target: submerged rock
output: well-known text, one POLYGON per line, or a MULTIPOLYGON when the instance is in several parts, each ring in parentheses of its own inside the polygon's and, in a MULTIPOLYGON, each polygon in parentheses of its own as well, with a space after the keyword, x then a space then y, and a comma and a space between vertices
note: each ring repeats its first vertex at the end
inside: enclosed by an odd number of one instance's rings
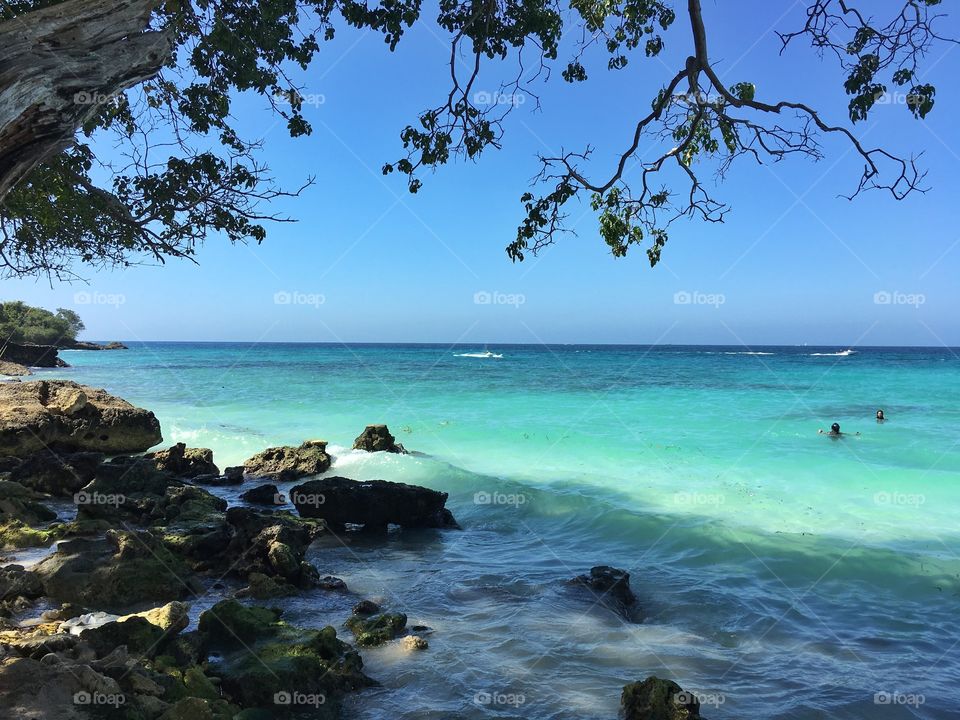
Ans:
POLYGON ((636 598, 630 587, 630 574, 624 570, 607 566, 595 566, 586 574, 578 576, 569 583, 584 587, 591 591, 596 601, 609 607, 622 615, 629 617, 635 612, 636 598))
POLYGON ((417 486, 380 480, 361 481, 335 476, 306 482, 291 489, 290 499, 301 516, 324 519, 330 526, 341 527, 347 524, 359 524, 371 529, 382 529, 392 524, 408 527, 452 528, 459 527, 445 504, 448 494, 417 486))
POLYGON ((332 460, 326 452, 327 442, 320 440, 307 440, 298 447, 286 446, 270 448, 244 461, 244 469, 247 474, 258 477, 275 477, 282 480, 291 480, 322 473, 329 469, 332 460))
POLYGON ((675 682, 651 676, 644 680, 628 684, 622 690, 620 716, 621 720, 700 720, 699 703, 694 694, 686 692, 675 682))
POLYGON ((158 470, 168 472, 177 477, 190 478, 209 475, 216 476, 221 475, 219 469, 213 460, 213 451, 207 448, 187 448, 184 443, 178 443, 168 449, 146 454, 144 458, 154 463, 158 470))
POLYGON ((368 425, 361 434, 354 440, 353 449, 371 452, 383 451, 392 453, 405 454, 407 452, 401 444, 396 443, 396 439, 389 431, 387 425, 383 424, 368 425))
POLYGON ((21 457, 48 448, 66 451, 96 451, 108 453, 141 452, 163 440, 159 423, 153 413, 135 406, 102 390, 63 380, 40 380, 28 382, 0 384, 0 454, 21 457))

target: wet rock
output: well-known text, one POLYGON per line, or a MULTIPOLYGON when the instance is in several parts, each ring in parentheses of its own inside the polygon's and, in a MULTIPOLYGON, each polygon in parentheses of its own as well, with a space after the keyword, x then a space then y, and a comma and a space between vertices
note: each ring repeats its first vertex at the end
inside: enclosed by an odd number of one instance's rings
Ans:
POLYGON ((40 380, 27 382, 0 384, 0 454, 20 457, 49 448, 65 451, 94 451, 108 453, 140 452, 162 441, 159 423, 153 413, 137 407, 102 390, 63 380, 40 380))
POLYGON ((636 598, 630 587, 630 574, 624 570, 607 566, 595 566, 586 574, 578 576, 572 580, 571 584, 587 588, 593 595, 595 601, 603 604, 622 615, 630 617, 636 611, 636 598))
POLYGON ((407 651, 420 650, 426 650, 429 646, 428 642, 424 638, 414 635, 404 636, 401 642, 401 646, 407 651))
POLYGON ((248 580, 249 585, 236 593, 236 597, 250 597, 256 599, 267 599, 292 595, 298 593, 298 588, 287 582, 261 573, 250 573, 248 580))
POLYGON ((286 503, 285 498, 280 492, 276 485, 271 484, 267 484, 251 488, 240 495, 241 499, 250 503, 269 505, 281 505, 286 503))
POLYGON ((329 469, 332 459, 326 452, 327 442, 320 440, 308 440, 298 447, 286 446, 270 448, 252 457, 243 463, 246 474, 258 477, 275 477, 281 480, 291 480, 322 473, 329 469))
POLYGON ((373 615, 380 612, 380 606, 376 603, 370 600, 362 600, 353 606, 352 611, 354 615, 367 616, 373 615))
POLYGON ((60 543, 55 553, 38 563, 34 570, 43 583, 45 594, 55 599, 88 607, 99 607, 112 612, 120 612, 137 603, 175 600, 185 596, 198 588, 181 560, 173 555, 163 544, 149 533, 111 530, 104 539, 75 539, 60 543))
POLYGON ((369 647, 381 645, 399 636, 403 633, 407 620, 407 615, 400 613, 385 613, 374 616, 366 617, 355 615, 347 620, 345 624, 354 634, 358 646, 369 647))
POLYGON ((244 578, 255 572, 271 576, 280 576, 298 587, 311 587, 317 579, 316 571, 304 561, 306 550, 313 540, 325 531, 324 523, 303 519, 286 512, 264 513, 246 507, 230 507, 226 513, 226 520, 232 532, 232 538, 225 554, 232 575, 244 578))
POLYGON ((15 520, 28 524, 33 524, 56 519, 57 515, 39 501, 43 496, 17 482, 0 480, 0 524, 15 520))
POLYGON ((18 597, 25 597, 29 599, 34 599, 43 595, 43 586, 39 576, 19 565, 8 565, 0 568, 0 600, 6 600, 18 597))
POLYGON ((353 449, 371 452, 385 451, 385 452, 405 454, 406 451, 401 444, 396 443, 396 439, 389 431, 387 425, 383 424, 376 425, 368 425, 361 434, 354 440, 353 449))
POLYGON ((317 580, 316 585, 318 588, 329 591, 347 591, 347 586, 345 581, 338 577, 327 575, 317 580))
POLYGON ((207 448, 187 448, 184 443, 177 443, 169 449, 146 454, 144 458, 153 462, 158 470, 168 472, 177 477, 188 478, 211 475, 216 476, 221 475, 219 469, 213 460, 213 451, 207 448))
POLYGON ((70 497, 94 479, 97 470, 104 461, 105 457, 103 453, 90 452, 68 453, 55 453, 45 450, 33 454, 27 458, 15 469, 11 472, 10 479, 34 490, 59 497, 70 497))
POLYGON ((444 507, 448 494, 417 486, 380 480, 358 481, 336 476, 306 482, 293 488, 290 493, 290 499, 301 516, 324 519, 330 526, 341 527, 347 524, 363 525, 371 529, 382 529, 392 524, 408 527, 459 528, 449 510, 444 507))
POLYGON ((142 617, 132 616, 122 621, 117 620, 82 630, 79 635, 80 640, 92 648, 99 658, 105 656, 118 646, 125 646, 129 652, 141 656, 152 657, 160 647, 165 636, 164 631, 142 617))
POLYGON ((228 648, 250 644, 259 639, 272 636, 278 632, 279 610, 244 605, 234 600, 223 600, 201 614, 198 621, 198 628, 211 648, 228 648))
POLYGON ((645 680, 628 684, 622 690, 620 716, 621 720, 698 720, 702 717, 699 712, 699 702, 693 694, 685 692, 676 682, 651 676, 645 680))

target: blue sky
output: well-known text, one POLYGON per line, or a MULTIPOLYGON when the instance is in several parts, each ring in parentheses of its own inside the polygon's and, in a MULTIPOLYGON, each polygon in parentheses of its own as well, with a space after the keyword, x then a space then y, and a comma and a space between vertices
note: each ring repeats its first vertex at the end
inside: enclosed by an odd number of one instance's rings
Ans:
MULTIPOLYGON (((376 35, 342 30, 301 79, 318 103, 307 108, 314 135, 292 140, 259 98, 240 98, 235 109, 242 129, 266 141, 265 158, 282 184, 294 186, 312 173, 318 181, 298 199, 281 202, 275 208, 299 219, 297 224, 272 226, 263 246, 230 246, 224 239, 210 236, 197 261, 91 274, 86 285, 4 280, 1 296, 43 306, 76 308, 87 323, 86 338, 136 340, 706 343, 868 345, 960 345, 957 273, 960 269, 958 96, 954 79, 960 71, 960 49, 935 48, 923 79, 939 87, 935 109, 924 123, 913 120, 901 104, 884 105, 856 129, 866 142, 904 154, 921 153, 931 191, 899 203, 877 192, 849 202, 838 196, 854 187, 863 164, 840 139, 823 138, 827 158, 816 165, 800 159, 759 167, 742 161, 713 192, 734 207, 725 224, 680 223, 674 227, 661 265, 651 270, 641 248, 625 259, 613 259, 597 236, 595 218, 586 205, 572 209, 576 234, 522 264, 511 264, 504 251, 521 217, 520 198, 537 168, 534 154, 595 145, 596 171, 602 174, 617 150, 627 145, 635 120, 690 48, 683 15, 669 33, 663 60, 635 57, 629 70, 613 74, 594 64, 589 82, 571 87, 558 76, 539 88, 542 111, 525 102, 509 119, 503 150, 426 176, 420 194, 410 196, 399 176, 382 177, 379 167, 400 156, 399 130, 446 92, 448 48, 437 28, 425 23, 411 30, 393 54, 376 35)), ((712 55, 724 81, 754 81, 759 100, 800 99, 818 107, 831 123, 846 120, 846 99, 838 66, 799 45, 781 58, 774 30, 802 24, 803 5, 749 0, 723 11, 718 1, 704 3, 712 55)), ((494 92, 513 67, 489 67, 477 88, 494 92)), ((948 28, 960 36, 960 22, 954 17, 948 28)))

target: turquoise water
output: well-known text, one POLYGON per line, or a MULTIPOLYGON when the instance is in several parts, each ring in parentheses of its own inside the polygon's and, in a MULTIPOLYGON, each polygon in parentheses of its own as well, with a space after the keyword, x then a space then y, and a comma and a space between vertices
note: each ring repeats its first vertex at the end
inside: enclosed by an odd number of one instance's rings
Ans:
MULTIPOLYGON (((369 673, 384 684, 352 700, 346 711, 351 718, 613 718, 623 683, 652 674, 670 677, 701 697, 705 718, 954 718, 960 694, 960 630, 956 621, 960 579, 957 509, 960 505, 960 359, 948 349, 905 349, 781 348, 529 346, 491 346, 501 360, 458 356, 482 347, 152 343, 121 352, 63 352, 72 368, 40 373, 100 386, 157 412, 167 442, 212 447, 220 467, 237 463, 265 447, 322 437, 331 443, 337 475, 413 482, 446 491, 464 532, 397 533, 387 541, 357 540, 314 547, 312 559, 324 573, 338 574, 357 594, 377 598, 434 629, 426 654, 409 655, 394 647, 364 652, 369 673), (645 621, 633 625, 569 592, 560 582, 599 563, 629 569, 645 621), (385 421, 407 448, 425 455, 381 456, 347 450, 365 424, 385 421), (853 435, 837 440, 817 435, 835 421, 853 435), (878 406, 888 414, 883 426, 873 420, 878 406)), ((354 598, 321 597, 294 601, 286 610, 298 622, 340 624, 354 598)))

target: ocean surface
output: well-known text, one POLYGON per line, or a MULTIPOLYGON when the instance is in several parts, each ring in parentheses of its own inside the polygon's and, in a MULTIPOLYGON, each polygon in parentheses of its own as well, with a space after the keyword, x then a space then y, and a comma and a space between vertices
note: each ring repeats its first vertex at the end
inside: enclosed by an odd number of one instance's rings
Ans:
MULTIPOLYGON (((309 554, 322 573, 340 576, 356 595, 317 593, 284 604, 289 621, 308 625, 341 624, 358 597, 373 598, 433 630, 425 653, 406 653, 394 645, 363 652, 368 673, 382 684, 349 700, 345 718, 616 718, 622 685, 652 674, 673 679, 700 698, 705 718, 960 718, 960 358, 954 350, 778 347, 489 346, 500 358, 468 357, 478 346, 133 343, 127 352, 62 352, 72 367, 36 373, 103 387, 158 414, 166 441, 212 448, 222 469, 270 446, 326 438, 335 457, 333 474, 409 482, 444 490, 463 531, 392 531, 387 539, 322 540, 309 554), (632 624, 567 587, 563 581, 601 563, 629 570, 643 620, 632 624), (413 455, 364 454, 348 448, 369 423, 386 423, 413 455), (850 434, 837 440, 817 434, 834 421, 850 434), (874 421, 878 407, 886 411, 887 423, 874 421)), ((195 611, 218 600, 215 591, 196 600, 195 611)))

